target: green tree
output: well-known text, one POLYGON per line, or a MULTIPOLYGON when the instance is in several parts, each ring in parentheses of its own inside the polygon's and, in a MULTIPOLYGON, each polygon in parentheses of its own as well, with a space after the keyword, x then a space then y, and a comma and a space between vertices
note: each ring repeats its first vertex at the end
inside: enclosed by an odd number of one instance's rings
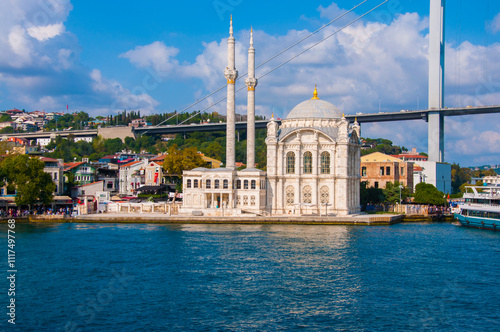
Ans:
POLYGON ((397 180, 394 184, 392 182, 388 182, 385 189, 383 189, 383 192, 385 197, 385 201, 392 204, 399 203, 400 199, 400 192, 401 194, 401 201, 405 201, 407 197, 409 197, 410 193, 409 188, 403 186, 402 190, 399 188, 400 184, 397 180))
POLYGON ((18 206, 27 205, 32 206, 36 201, 46 204, 51 203, 56 186, 53 182, 51 176, 43 171, 44 167, 44 163, 37 158, 31 158, 26 155, 17 155, 5 159, 1 164, 2 172, 9 183, 16 187, 16 194, 15 201, 18 206))
POLYGON ((439 191, 434 185, 423 182, 420 183, 415 186, 415 195, 414 202, 421 204, 440 205, 444 205, 446 202, 443 192, 439 191))
POLYGON ((0 134, 7 134, 14 133, 14 128, 12 126, 8 126, 6 127, 5 127, 1 129, 0 130, 0 134))
POLYGON ((471 170, 468 168, 460 167, 460 165, 458 164, 452 164, 451 167, 451 171, 452 189, 453 193, 458 193, 462 190, 460 189, 462 185, 468 183, 471 179, 471 170))
POLYGON ((193 169, 197 167, 206 166, 206 162, 202 158, 200 154, 198 153, 196 148, 192 147, 181 150, 177 148, 177 145, 173 145, 167 150, 167 154, 164 160, 163 167, 166 173, 171 177, 176 177, 181 178, 183 170, 189 170, 193 169))
POLYGON ((367 183, 368 182, 365 181, 361 182, 360 191, 360 202, 363 207, 366 207, 367 204, 370 204, 375 205, 384 202, 385 198, 383 190, 379 188, 369 187, 367 187, 367 183))

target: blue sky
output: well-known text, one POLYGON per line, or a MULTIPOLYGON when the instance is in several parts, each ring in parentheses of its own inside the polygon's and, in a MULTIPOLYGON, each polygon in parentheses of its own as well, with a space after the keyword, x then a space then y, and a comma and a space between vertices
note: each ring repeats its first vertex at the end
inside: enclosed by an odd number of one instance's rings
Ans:
MULTIPOLYGON (((356 5, 361 1, 300 1, 274 2, 257 0, 157 1, 138 1, 0 0, 0 99, 0 109, 21 108, 28 110, 65 111, 67 104, 71 111, 86 111, 93 115, 110 114, 126 109, 141 110, 142 114, 180 110, 223 85, 229 15, 233 13, 237 52, 237 68, 241 74, 246 72, 246 54, 250 26, 254 28, 257 64, 356 5)), ((394 111, 427 107, 427 46, 429 0, 391 0, 377 10, 261 80, 257 89, 257 113, 268 116, 272 113, 283 118, 298 103, 310 97, 314 84, 318 84, 319 95, 348 114, 383 111, 394 111)), ((445 106, 456 106, 500 104, 500 1, 449 0, 446 10, 446 67, 445 106)), ((446 118, 446 161, 469 165, 500 163, 500 114, 473 117, 446 118)), ((363 125, 362 136, 390 138, 396 144, 427 151, 427 129, 424 121, 363 125)), ((353 12, 307 41, 257 70, 257 77, 381 2, 368 0, 353 12)), ((206 109, 226 94, 222 91, 188 110, 206 109)), ((246 102, 244 92, 237 95, 238 112, 244 113, 246 102)), ((225 113, 225 107, 222 103, 207 110, 225 113)))

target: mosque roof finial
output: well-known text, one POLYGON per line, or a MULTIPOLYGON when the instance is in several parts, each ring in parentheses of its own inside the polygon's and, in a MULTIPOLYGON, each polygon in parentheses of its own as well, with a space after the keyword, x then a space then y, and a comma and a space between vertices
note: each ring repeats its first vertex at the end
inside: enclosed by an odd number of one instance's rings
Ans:
POLYGON ((251 26, 250 41, 250 45, 253 46, 253 29, 251 26))
POLYGON ((313 93, 313 97, 310 99, 314 100, 318 100, 319 99, 317 89, 317 87, 315 83, 315 88, 313 93))
POLYGON ((230 20, 230 31, 229 29, 230 36, 233 36, 233 26, 232 15, 231 13, 230 20))

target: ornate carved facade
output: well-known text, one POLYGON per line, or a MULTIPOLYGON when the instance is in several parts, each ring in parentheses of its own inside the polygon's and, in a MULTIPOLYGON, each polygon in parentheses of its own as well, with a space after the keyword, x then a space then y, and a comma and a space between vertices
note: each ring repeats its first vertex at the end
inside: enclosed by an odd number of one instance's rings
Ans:
POLYGON ((331 104, 318 98, 316 88, 314 97, 296 106, 282 123, 280 128, 273 118, 269 123, 267 130, 267 174, 268 180, 267 205, 269 210, 274 214, 332 214, 342 215, 360 212, 359 191, 360 178, 359 173, 360 157, 359 126, 356 122, 351 126, 340 112, 331 104))

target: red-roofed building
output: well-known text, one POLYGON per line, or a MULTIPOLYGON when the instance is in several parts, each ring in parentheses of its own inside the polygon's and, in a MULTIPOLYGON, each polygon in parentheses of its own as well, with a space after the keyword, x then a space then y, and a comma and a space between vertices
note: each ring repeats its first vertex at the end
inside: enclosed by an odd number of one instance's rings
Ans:
POLYGON ((149 161, 145 168, 145 185, 150 186, 157 186, 163 183, 164 183, 163 176, 163 161, 159 161, 155 162, 153 161, 149 161))
POLYGON ((81 162, 72 162, 64 164, 64 173, 66 178, 66 182, 72 182, 68 180, 71 175, 78 184, 83 185, 95 182, 96 178, 96 168, 87 161, 83 161, 81 162))
POLYGON ((136 190, 145 184, 145 169, 148 163, 147 160, 138 160, 134 161, 120 165, 119 174, 119 192, 121 195, 125 195, 129 196, 135 194, 136 190))
POLYGON ((419 163, 417 162, 421 161, 428 161, 428 157, 426 156, 421 155, 418 153, 416 148, 412 148, 412 150, 407 152, 404 152, 400 154, 396 155, 391 155, 394 157, 400 159, 404 161, 410 161, 419 163))
POLYGON ((6 114, 13 115, 18 115, 24 113, 24 111, 14 108, 15 109, 5 111, 6 114))

